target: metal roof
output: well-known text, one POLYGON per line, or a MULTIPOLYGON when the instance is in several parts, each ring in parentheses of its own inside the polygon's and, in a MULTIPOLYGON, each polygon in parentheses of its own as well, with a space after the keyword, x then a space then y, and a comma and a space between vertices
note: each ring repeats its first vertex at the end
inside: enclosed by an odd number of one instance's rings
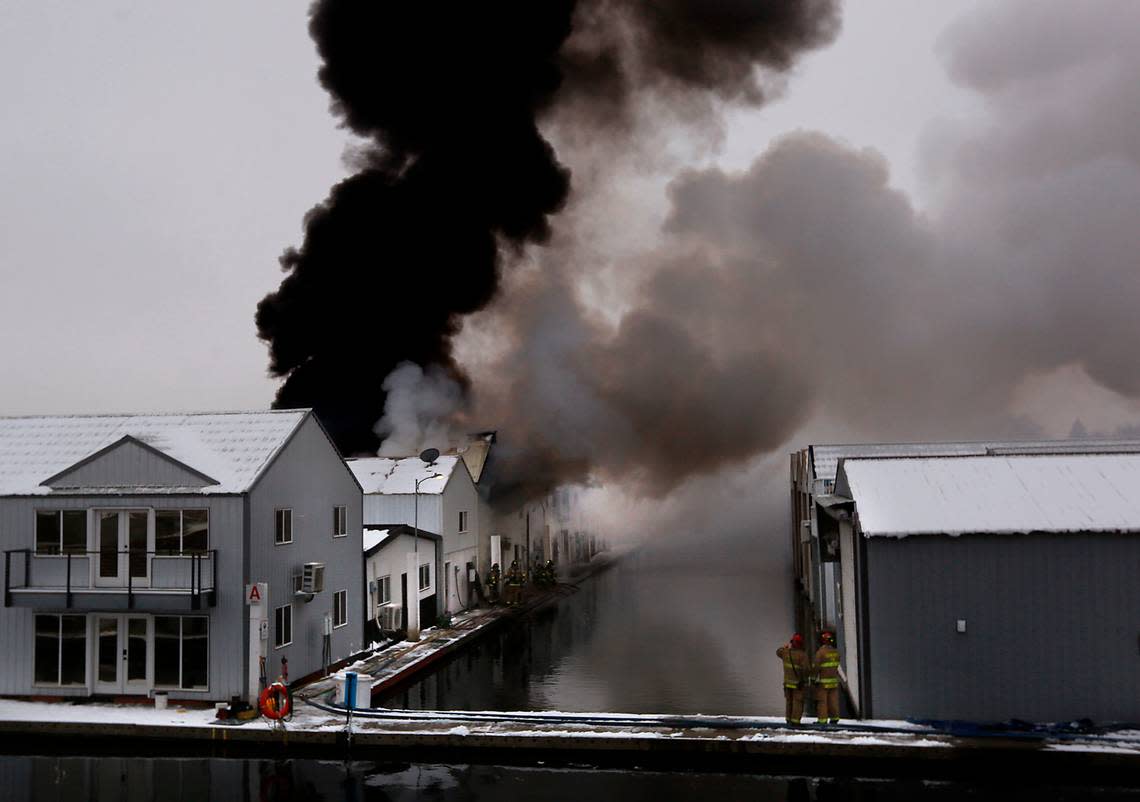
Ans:
POLYGON ((414 494, 415 482, 421 480, 417 491, 424 495, 439 494, 443 492, 454 469, 461 459, 457 456, 439 456, 434 463, 428 464, 418 457, 409 457, 396 459, 383 457, 350 459, 346 462, 360 484, 365 494, 414 494))
MULTIPOLYGON (((305 418, 309 410, 284 410, 247 412, 172 414, 65 416, 0 418, 0 496, 51 494, 45 481, 94 456, 111 445, 126 439, 138 441, 216 482, 203 487, 164 488, 147 486, 132 489, 140 493, 238 493, 247 491, 305 418)), ((86 488, 85 493, 107 492, 106 488, 86 488)), ((132 488, 115 487, 115 492, 131 492, 132 488)), ((80 492, 69 487, 68 492, 80 492)))
POLYGON ((931 457, 896 459, 845 459, 836 489, 853 497, 861 531, 867 536, 901 537, 924 534, 1067 532, 1140 532, 1140 454, 1067 454, 965 457, 931 457))
POLYGON ((363 530, 363 555, 368 557, 388 547, 399 540, 400 536, 415 537, 438 543, 442 543, 442 536, 424 529, 415 529, 411 526, 404 524, 370 526, 363 530))
POLYGON ((1140 453, 1140 440, 1118 439, 1077 439, 1069 440, 1002 441, 897 443, 843 444, 824 444, 811 446, 814 475, 818 479, 835 480, 839 460, 845 458, 949 456, 983 456, 987 454, 1072 453, 1140 453))

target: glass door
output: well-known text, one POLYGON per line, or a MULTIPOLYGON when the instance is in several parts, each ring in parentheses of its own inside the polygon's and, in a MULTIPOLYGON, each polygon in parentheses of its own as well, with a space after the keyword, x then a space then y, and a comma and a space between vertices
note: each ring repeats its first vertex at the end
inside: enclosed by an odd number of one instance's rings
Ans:
POLYGON ((133 587, 145 587, 150 585, 150 541, 149 512, 145 510, 101 510, 96 513, 96 534, 95 585, 101 587, 127 587, 128 579, 133 587))
POLYGON ((99 614, 95 616, 95 665, 96 692, 110 694, 144 694, 149 690, 150 654, 150 620, 147 616, 99 614))

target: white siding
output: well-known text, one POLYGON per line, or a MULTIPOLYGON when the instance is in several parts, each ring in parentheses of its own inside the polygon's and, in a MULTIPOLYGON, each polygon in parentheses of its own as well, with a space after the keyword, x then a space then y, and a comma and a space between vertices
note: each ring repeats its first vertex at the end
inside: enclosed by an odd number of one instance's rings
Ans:
POLYGON ((859 630, 857 616, 857 587, 855 573, 855 552, 856 544, 853 527, 850 521, 839 521, 840 534, 841 576, 840 581, 842 598, 840 603, 842 619, 838 624, 842 629, 842 654, 843 670, 852 701, 858 708, 860 697, 859 670, 859 630))
POLYGON ((419 494, 417 503, 415 496, 402 494, 383 495, 379 494, 369 494, 364 497, 364 517, 365 525, 371 527, 386 524, 405 524, 409 526, 415 525, 418 503, 418 528, 440 535, 442 496, 435 494, 419 494))
MULTIPOLYGON (((406 606, 401 587, 401 575, 407 572, 408 555, 418 552, 418 565, 431 565, 431 583, 429 587, 418 592, 418 599, 425 599, 435 593, 438 578, 435 560, 436 541, 426 538, 419 538, 418 549, 411 535, 389 535, 396 540, 392 543, 385 543, 384 547, 366 558, 366 571, 368 580, 374 580, 386 576, 390 577, 391 605, 402 608, 406 606)), ((369 614, 374 620, 379 616, 378 610, 381 605, 377 604, 375 598, 369 598, 371 609, 369 614)), ((413 576, 408 578, 408 587, 414 591, 417 586, 417 578, 413 576)), ((424 622, 425 626, 431 622, 424 622)))
POLYGON ((290 680, 294 680, 321 668, 323 617, 333 611, 333 592, 347 590, 348 626, 332 631, 333 660, 338 660, 361 648, 365 590, 362 554, 362 494, 356 482, 313 416, 309 416, 250 494, 250 552, 248 581, 269 583, 270 632, 267 672, 271 680, 280 673, 282 656, 288 659, 290 680), (326 564, 324 590, 308 602, 293 593, 292 578, 307 561, 326 564), (273 608, 288 603, 293 605, 293 645, 274 649, 273 608), (275 545, 275 509, 292 509, 293 543, 275 545), (332 537, 335 506, 347 507, 347 537, 332 537))

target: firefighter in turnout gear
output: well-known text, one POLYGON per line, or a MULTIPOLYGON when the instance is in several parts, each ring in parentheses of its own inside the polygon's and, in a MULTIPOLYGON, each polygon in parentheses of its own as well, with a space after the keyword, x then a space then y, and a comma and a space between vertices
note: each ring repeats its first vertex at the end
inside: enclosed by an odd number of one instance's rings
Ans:
POLYGON ((802 717, 805 693, 811 673, 811 665, 804 647, 803 637, 796 632, 788 643, 778 649, 776 653, 783 661, 784 676, 783 680, 786 704, 786 721, 790 724, 799 724, 802 717))
POLYGON ((816 711, 819 724, 839 724, 839 653, 836 647, 834 634, 830 631, 824 631, 821 635, 821 645, 815 654, 814 665, 816 711))
POLYGON ((491 603, 496 604, 500 601, 500 593, 501 571, 498 563, 494 563, 491 568, 490 574, 486 584, 488 598, 491 603))
POLYGON ((520 603, 521 599, 522 587, 525 580, 518 563, 517 559, 512 561, 507 573, 505 582, 506 588, 505 599, 507 606, 514 606, 520 603))

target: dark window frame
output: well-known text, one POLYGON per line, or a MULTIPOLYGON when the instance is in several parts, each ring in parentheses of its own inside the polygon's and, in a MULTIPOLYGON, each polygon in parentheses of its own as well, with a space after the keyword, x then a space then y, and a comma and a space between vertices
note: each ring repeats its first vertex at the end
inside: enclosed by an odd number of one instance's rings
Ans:
POLYGON ((348 622, 347 597, 347 590, 344 589, 333 592, 333 629, 347 626, 348 622))
POLYGON ((153 615, 151 643, 152 657, 154 661, 154 676, 153 681, 155 689, 187 691, 209 691, 210 646, 209 648, 210 631, 209 616, 153 615), (158 632, 160 619, 173 619, 178 621, 178 655, 177 659, 178 669, 178 684, 160 683, 158 678, 159 666, 159 643, 158 632), (204 684, 186 685, 187 636, 186 629, 187 620, 201 621, 205 623, 205 651, 203 668, 204 684))
POLYGON ((387 604, 391 602, 391 574, 378 578, 378 587, 377 591, 378 599, 378 604, 387 604))
POLYGON ((338 505, 333 507, 334 513, 334 521, 333 538, 346 537, 348 533, 347 520, 347 505, 338 505))
POLYGON ((427 590, 431 588, 431 578, 430 563, 424 563, 419 566, 418 571, 418 590, 421 591, 427 590))
POLYGON ((33 546, 34 554, 38 557, 65 557, 69 554, 86 554, 90 536, 88 509, 57 509, 38 509, 34 511, 33 546), (41 550, 41 522, 48 515, 55 517, 53 545, 54 550, 48 549, 41 550), (79 519, 82 523, 82 543, 68 545, 65 541, 66 530, 65 519, 69 517, 73 520, 79 519))
POLYGON ((89 681, 87 674, 88 664, 90 660, 90 641, 87 616, 82 614, 37 613, 33 616, 32 685, 39 687, 66 688, 77 688, 88 687, 89 681), (66 644, 63 626, 65 618, 81 624, 80 628, 83 634, 83 659, 80 665, 83 681, 65 682, 64 648, 66 644), (55 677, 54 681, 42 680, 37 676, 41 635, 39 631, 38 619, 55 619, 55 677))
POLYGON ((274 608, 274 648, 278 649, 286 647, 293 643, 292 609, 293 605, 291 603, 274 608), (283 630, 287 630, 288 636, 288 640, 283 640, 283 630))
POLYGON ((193 557, 199 555, 204 555, 209 552, 210 534, 210 521, 209 508, 190 508, 162 509, 154 509, 154 541, 155 555, 163 557, 193 557), (186 514, 188 513, 205 513, 205 545, 200 549, 186 550, 186 514), (178 513, 178 530, 177 534, 178 546, 178 551, 160 548, 159 537, 159 518, 172 513, 178 513))
POLYGON ((286 545, 293 543, 293 523, 292 508, 276 508, 275 513, 274 545, 286 545))

